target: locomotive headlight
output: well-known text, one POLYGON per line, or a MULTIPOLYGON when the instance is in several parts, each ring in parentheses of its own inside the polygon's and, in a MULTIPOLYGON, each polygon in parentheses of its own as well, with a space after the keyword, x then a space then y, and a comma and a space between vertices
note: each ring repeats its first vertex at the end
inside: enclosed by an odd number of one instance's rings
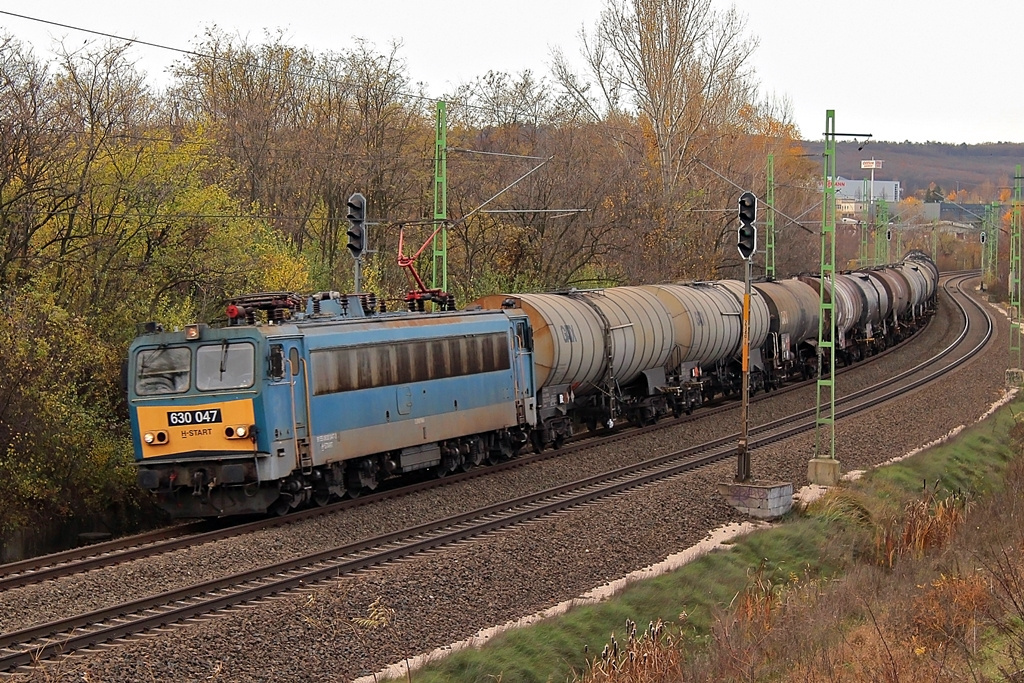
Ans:
POLYGON ((237 425, 237 426, 227 426, 224 431, 226 438, 231 439, 240 439, 250 437, 253 432, 254 427, 252 426, 237 425))
POLYGON ((143 441, 147 444, 151 445, 155 444, 160 445, 164 444, 168 442, 168 435, 166 431, 161 430, 154 432, 148 432, 143 435, 143 441))

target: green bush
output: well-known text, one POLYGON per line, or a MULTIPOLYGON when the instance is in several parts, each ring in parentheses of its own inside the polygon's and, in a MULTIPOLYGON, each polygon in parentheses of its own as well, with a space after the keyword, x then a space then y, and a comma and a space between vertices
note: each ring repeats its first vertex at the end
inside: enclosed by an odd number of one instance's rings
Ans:
POLYGON ((0 500, 4 500, 0 534, 31 523, 101 512, 113 506, 135 504, 134 470, 123 399, 118 388, 122 351, 99 340, 89 326, 54 303, 52 296, 25 291, 4 294, 3 305, 8 314, 0 317, 0 435, 0 500))

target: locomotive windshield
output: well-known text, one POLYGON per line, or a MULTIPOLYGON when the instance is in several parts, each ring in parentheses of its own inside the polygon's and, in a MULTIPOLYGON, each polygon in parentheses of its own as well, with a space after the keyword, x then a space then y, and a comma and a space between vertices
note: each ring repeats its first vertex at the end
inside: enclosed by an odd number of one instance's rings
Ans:
POLYGON ((180 393, 187 391, 190 386, 191 350, 184 346, 139 350, 136 356, 135 392, 141 396, 180 393))
POLYGON ((226 339, 219 343, 199 347, 196 356, 196 385, 199 390, 206 391, 246 388, 252 386, 254 381, 255 347, 251 342, 241 342, 229 343, 226 339))

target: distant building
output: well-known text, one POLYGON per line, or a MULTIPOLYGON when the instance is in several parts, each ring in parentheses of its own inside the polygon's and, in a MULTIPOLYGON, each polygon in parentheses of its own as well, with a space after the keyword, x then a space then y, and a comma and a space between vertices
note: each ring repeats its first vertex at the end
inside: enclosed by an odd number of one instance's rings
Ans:
POLYGON ((929 221, 944 221, 963 224, 976 224, 982 222, 988 204, 958 204, 950 202, 925 202, 923 206, 923 217, 929 221))
POLYGON ((900 183, 898 180, 883 180, 875 179, 872 186, 870 179, 855 180, 838 176, 835 186, 837 203, 842 201, 865 202, 872 198, 876 200, 883 199, 891 204, 897 203, 902 199, 900 183))

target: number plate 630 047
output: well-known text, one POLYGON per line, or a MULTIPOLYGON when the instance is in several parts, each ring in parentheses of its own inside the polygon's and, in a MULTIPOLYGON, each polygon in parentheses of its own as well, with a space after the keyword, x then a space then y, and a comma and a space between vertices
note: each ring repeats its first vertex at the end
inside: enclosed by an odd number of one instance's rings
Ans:
POLYGON ((218 423, 222 422, 221 408, 211 408, 209 409, 170 411, 167 413, 168 425, 173 426, 207 424, 218 423))

